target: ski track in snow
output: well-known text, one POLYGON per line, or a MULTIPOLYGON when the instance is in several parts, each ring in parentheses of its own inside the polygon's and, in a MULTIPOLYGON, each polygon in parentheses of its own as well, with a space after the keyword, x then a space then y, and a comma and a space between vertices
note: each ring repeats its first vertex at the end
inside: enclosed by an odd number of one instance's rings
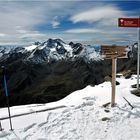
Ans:
MULTIPOLYGON (((123 96, 130 99, 131 96, 134 98, 139 98, 131 94, 129 98, 129 94, 125 92, 130 89, 125 85, 131 83, 130 79, 127 84, 125 79, 117 79, 121 84, 117 88, 117 93, 119 97, 118 100, 118 104, 113 109, 109 106, 105 107, 102 106, 106 101, 101 104, 99 104, 101 97, 95 96, 82 96, 82 103, 75 105, 68 105, 67 107, 49 111, 27 115, 27 118, 23 117, 13 118, 13 123, 21 123, 22 126, 21 121, 25 121, 25 124, 28 119, 29 123, 26 127, 22 127, 16 129, 12 132, 8 130, 3 130, 5 131, 0 132, 0 140, 139 140, 140 138, 140 125, 139 127, 140 121, 140 102, 137 100, 132 102, 134 106, 133 111, 128 104, 123 98, 123 96), (108 118, 108 120, 102 121, 103 118, 108 118), (31 123, 30 120, 34 120, 31 123)), ((101 84, 99 88, 104 92, 105 84, 101 84)), ((7 120, 1 123, 7 123, 4 126, 8 125, 7 120)))

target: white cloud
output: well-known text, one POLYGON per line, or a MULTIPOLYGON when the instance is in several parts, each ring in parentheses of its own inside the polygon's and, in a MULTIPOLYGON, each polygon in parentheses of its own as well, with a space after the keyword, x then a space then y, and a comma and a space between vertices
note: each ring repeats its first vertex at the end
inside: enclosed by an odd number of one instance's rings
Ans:
POLYGON ((54 28, 58 28, 58 24, 59 25, 61 24, 57 21, 52 21, 52 27, 54 28))
POLYGON ((105 20, 105 18, 107 23, 111 21, 109 20, 117 17, 121 17, 123 14, 124 16, 123 12, 116 7, 115 6, 107 5, 108 6, 104 6, 96 7, 95 9, 95 7, 91 9, 80 13, 72 16, 70 19, 73 23, 81 22, 85 22, 92 23, 98 21, 105 20))
POLYGON ((51 21, 52 27, 53 28, 59 28, 60 22, 58 20, 58 16, 55 16, 53 19, 52 23, 51 21))
POLYGON ((95 27, 96 28, 79 28, 69 29, 64 32, 68 33, 72 33, 76 34, 81 33, 92 33, 107 34, 117 35, 120 34, 129 34, 129 36, 134 34, 135 32, 132 30, 128 31, 130 30, 123 30, 125 29, 121 30, 118 28, 117 29, 115 28, 110 27, 111 32, 110 33, 108 27, 107 29, 105 28, 101 28, 99 29, 95 27))
POLYGON ((70 2, 44 1, 30 1, 22 2, 24 1, 18 2, 20 1, 14 1, 10 2, 0 1, 0 32, 4 34, 3 35, 1 34, 0 36, 4 36, 0 38, 0 44, 3 43, 8 43, 14 42, 12 43, 19 42, 24 43, 24 40, 20 40, 22 37, 27 35, 27 36, 31 35, 35 37, 36 40, 38 35, 38 33, 35 33, 35 30, 39 30, 38 31, 41 29, 36 29, 37 26, 42 26, 44 29, 42 34, 42 28, 39 34, 44 36, 45 32, 48 34, 47 30, 50 24, 52 25, 52 28, 58 28, 60 24, 60 18, 55 18, 58 16, 62 18, 63 17, 67 16, 67 15, 71 10, 69 12, 69 7, 70 7, 76 2, 70 2))
POLYGON ((32 32, 28 33, 27 33, 20 36, 21 40, 23 38, 28 38, 26 37, 31 38, 33 38, 38 39, 36 38, 40 37, 38 38, 43 37, 46 35, 44 34, 32 32))
POLYGON ((39 7, 34 7, 32 8, 28 6, 21 3, 16 2, 6 3, 8 4, 2 3, 0 1, 0 30, 5 36, 2 38, 0 38, 0 44, 3 43, 9 43, 13 42, 13 43, 22 41, 18 39, 21 37, 20 36, 27 33, 27 32, 31 31, 34 26, 44 22, 45 16, 42 14, 43 10, 39 7))
POLYGON ((5 37, 6 35, 7 34, 0 33, 0 37, 5 37))
MULTIPOLYGON (((109 5, 103 4, 105 5, 98 5, 88 9, 89 10, 83 10, 83 11, 78 13, 71 16, 70 19, 73 23, 78 25, 77 23, 81 22, 85 23, 83 25, 87 24, 87 28, 83 28, 73 29, 66 30, 66 32, 75 34, 80 33, 81 33, 85 34, 85 38, 87 36, 91 36, 87 40, 98 44, 111 43, 117 44, 119 41, 120 40, 125 40, 126 38, 131 41, 132 41, 136 40, 137 36, 137 32, 136 29, 124 28, 119 28, 118 25, 118 18, 123 17, 128 17, 132 16, 133 12, 134 11, 124 11, 117 7, 119 6, 115 5, 109 5), (90 28, 88 27, 90 24, 90 28), (89 34, 90 32, 90 35, 89 34)), ((126 43, 128 42, 130 41, 126 41, 126 43)))
POLYGON ((20 29, 16 31, 19 32, 17 33, 24 34, 28 32, 28 31, 21 29, 20 29))
MULTIPOLYGON (((48 38, 64 38, 64 40, 82 40, 86 41, 87 40, 92 41, 101 39, 102 41, 106 40, 108 35, 115 37, 124 35, 126 33, 126 35, 130 33, 122 32, 122 30, 117 28, 117 18, 125 16, 125 12, 128 13, 128 11, 123 11, 116 6, 118 5, 106 5, 106 2, 105 2, 87 1, 83 2, 77 1, 56 1, 36 1, 38 0, 34 1, 18 2, 20 1, 4 2, 0 2, 0 43, 23 43, 35 41, 40 40, 45 40, 48 38), (61 32, 54 32, 56 27, 61 32), (84 22, 83 27, 81 23, 78 28, 79 22, 84 22), (73 22, 68 22, 68 26, 67 23, 68 18, 73 22), (61 28, 59 28, 60 26, 61 24, 61 28)), ((132 35, 133 39, 136 35, 132 35)), ((125 36, 121 37, 125 39, 125 36)))
POLYGON ((87 28, 79 28, 77 29, 70 29, 65 31, 65 32, 70 33, 100 33, 101 31, 97 29, 89 28, 91 29, 87 28))

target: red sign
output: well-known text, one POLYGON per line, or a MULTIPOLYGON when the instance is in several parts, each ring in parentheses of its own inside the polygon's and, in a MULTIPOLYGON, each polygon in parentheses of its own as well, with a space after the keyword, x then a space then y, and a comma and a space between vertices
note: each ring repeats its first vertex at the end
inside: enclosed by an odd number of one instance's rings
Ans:
POLYGON ((119 18, 118 21, 118 26, 121 27, 140 27, 140 18, 119 18))

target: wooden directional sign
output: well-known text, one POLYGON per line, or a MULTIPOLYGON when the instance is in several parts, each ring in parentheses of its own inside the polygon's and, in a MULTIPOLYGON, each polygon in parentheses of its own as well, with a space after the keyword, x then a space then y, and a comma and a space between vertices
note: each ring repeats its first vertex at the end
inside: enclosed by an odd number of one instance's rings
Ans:
POLYGON ((101 48, 101 52, 103 57, 107 59, 112 59, 113 57, 118 58, 127 58, 127 53, 128 47, 126 46, 116 46, 102 45, 101 48))
POLYGON ((119 18, 118 21, 118 26, 121 27, 140 27, 140 18, 119 18))
POLYGON ((112 91, 111 102, 111 106, 113 107, 115 106, 115 102, 116 86, 116 76, 117 62, 117 58, 127 58, 127 54, 129 50, 127 46, 117 46, 113 45, 115 46, 103 45, 101 47, 101 52, 102 56, 106 59, 112 59, 112 91))

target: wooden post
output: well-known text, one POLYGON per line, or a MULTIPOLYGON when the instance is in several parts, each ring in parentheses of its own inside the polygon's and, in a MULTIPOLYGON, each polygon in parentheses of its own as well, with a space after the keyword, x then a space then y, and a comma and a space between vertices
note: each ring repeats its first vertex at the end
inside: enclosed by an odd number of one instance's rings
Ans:
POLYGON ((116 62, 117 58, 115 57, 113 57, 112 60, 112 92, 111 103, 111 107, 114 107, 115 105, 115 99, 116 85, 116 62))
POLYGON ((128 58, 126 57, 129 49, 128 48, 127 50, 128 46, 119 46, 113 45, 115 46, 106 45, 102 45, 101 48, 101 53, 103 56, 103 58, 108 59, 112 59, 112 90, 111 103, 111 107, 115 106, 115 100, 116 84, 116 64, 117 58, 128 58))

